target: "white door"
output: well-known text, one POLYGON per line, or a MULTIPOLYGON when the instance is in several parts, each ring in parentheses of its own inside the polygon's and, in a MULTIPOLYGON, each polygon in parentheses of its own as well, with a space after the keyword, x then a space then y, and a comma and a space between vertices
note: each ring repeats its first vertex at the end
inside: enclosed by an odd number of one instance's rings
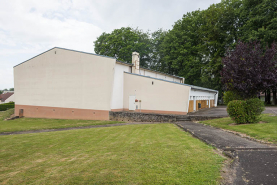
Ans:
POLYGON ((135 96, 129 96, 129 110, 135 110, 136 109, 135 100, 135 96))

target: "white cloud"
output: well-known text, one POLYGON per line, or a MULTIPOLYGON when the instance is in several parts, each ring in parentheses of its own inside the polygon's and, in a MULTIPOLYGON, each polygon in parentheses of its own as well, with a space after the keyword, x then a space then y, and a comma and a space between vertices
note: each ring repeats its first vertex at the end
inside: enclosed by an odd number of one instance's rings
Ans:
POLYGON ((159 28, 170 29, 174 22, 182 18, 182 15, 189 11, 207 8, 210 4, 220 2, 220 0, 199 0, 195 1, 189 0, 173 0, 169 1, 147 0, 136 0, 132 1, 126 0, 81 0, 23 0, 0 0, 0 89, 13 87, 13 66, 55 46, 89 52, 94 52, 93 41, 103 32, 110 32, 114 29, 128 26, 137 27, 144 30, 156 30, 159 28))

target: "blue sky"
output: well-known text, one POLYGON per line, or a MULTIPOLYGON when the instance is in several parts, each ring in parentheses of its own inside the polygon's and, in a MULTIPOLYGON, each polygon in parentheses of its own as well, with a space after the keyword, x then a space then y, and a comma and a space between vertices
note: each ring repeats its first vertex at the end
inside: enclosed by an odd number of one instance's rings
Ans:
POLYGON ((154 31, 160 28, 167 30, 172 28, 172 25, 186 13, 199 9, 204 10, 212 4, 221 2, 219 0, 127 0, 40 0, 0 0, 0 89, 9 88, 13 87, 13 66, 18 64, 30 58, 55 46, 60 47, 94 53, 93 41, 104 32, 110 32, 114 29, 130 26, 139 28, 140 29, 154 31))

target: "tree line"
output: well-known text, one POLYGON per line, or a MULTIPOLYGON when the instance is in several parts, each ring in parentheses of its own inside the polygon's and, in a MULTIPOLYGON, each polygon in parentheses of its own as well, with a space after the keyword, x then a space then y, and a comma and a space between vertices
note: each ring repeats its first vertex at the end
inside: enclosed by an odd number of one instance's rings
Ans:
POLYGON ((0 90, 0 94, 1 94, 5 91, 14 91, 14 88, 8 88, 10 89, 4 88, 6 89, 0 90))
MULTIPOLYGON (((229 53, 226 51, 234 49, 240 41, 247 43, 255 41, 259 42, 262 48, 270 47, 277 39, 277 0, 222 0, 220 3, 211 5, 207 10, 198 10, 184 14, 182 18, 174 23, 172 29, 168 30, 159 29, 153 32, 148 31, 144 32, 138 28, 122 27, 124 28, 114 30, 110 33, 103 33, 94 41, 95 49, 95 53, 114 57, 122 61, 131 62, 132 52, 136 51, 140 53, 142 66, 167 73, 185 77, 185 83, 219 90, 219 96, 222 96, 223 86, 221 82, 221 72, 223 67, 222 60, 229 53)), ((275 87, 271 87, 274 92, 275 87)), ((267 91, 271 89, 263 89, 267 91)))

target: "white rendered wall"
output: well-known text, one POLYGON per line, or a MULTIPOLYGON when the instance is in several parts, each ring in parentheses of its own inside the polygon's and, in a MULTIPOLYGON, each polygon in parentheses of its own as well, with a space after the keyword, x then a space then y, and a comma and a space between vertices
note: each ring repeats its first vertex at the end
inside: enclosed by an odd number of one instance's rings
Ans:
POLYGON ((111 109, 123 109, 123 97, 124 83, 123 85, 124 79, 124 71, 129 72, 130 72, 130 67, 128 66, 116 63, 115 65, 114 74, 113 89, 112 94, 111 109))
POLYGON ((103 110, 110 110, 113 79, 114 73, 115 59, 63 49, 58 48, 54 48, 46 52, 19 65, 14 67, 15 97, 15 101, 17 105, 28 105, 54 107, 88 109, 103 110))
POLYGON ((190 87, 185 85, 168 82, 162 80, 154 79, 146 77, 133 74, 124 73, 124 109, 129 109, 129 96, 136 96, 136 99, 141 100, 141 109, 143 110, 160 111, 164 111, 169 113, 172 112, 187 113, 190 87))

